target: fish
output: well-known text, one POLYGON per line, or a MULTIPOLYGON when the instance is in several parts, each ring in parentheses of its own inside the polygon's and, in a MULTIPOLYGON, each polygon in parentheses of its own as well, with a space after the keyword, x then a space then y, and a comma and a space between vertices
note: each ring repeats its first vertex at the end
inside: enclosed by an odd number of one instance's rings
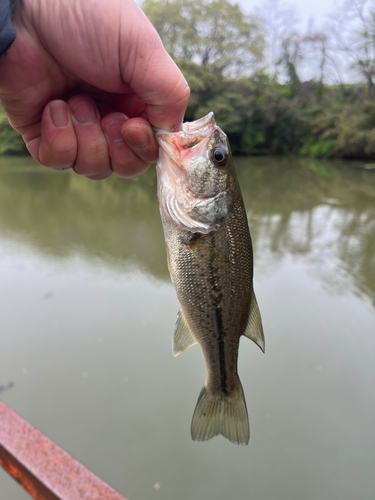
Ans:
POLYGON ((171 132, 160 129, 154 129, 159 148, 159 157, 156 166, 158 199, 166 246, 168 267, 181 307, 178 315, 173 337, 172 350, 175 357, 198 342, 201 346, 207 367, 207 377, 198 399, 191 423, 191 438, 196 441, 206 441, 220 434, 235 444, 248 445, 250 434, 248 415, 244 394, 237 370, 239 343, 241 336, 249 337, 264 353, 265 343, 261 316, 253 288, 253 252, 248 222, 227 136, 217 125, 212 112, 200 119, 183 123, 182 130, 171 132))

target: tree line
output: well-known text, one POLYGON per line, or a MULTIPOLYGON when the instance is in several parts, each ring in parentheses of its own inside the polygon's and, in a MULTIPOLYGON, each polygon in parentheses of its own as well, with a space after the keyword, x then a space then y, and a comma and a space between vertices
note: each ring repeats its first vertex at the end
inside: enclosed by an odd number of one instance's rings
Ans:
MULTIPOLYGON (((199 118, 210 111, 214 111, 217 121, 228 136, 234 153, 246 155, 281 154, 300 154, 316 157, 334 157, 368 159, 375 159, 375 3, 371 0, 341 0, 322 29, 316 29, 312 23, 302 32, 298 27, 298 18, 291 6, 285 0, 267 0, 251 14, 245 14, 238 5, 225 0, 144 0, 142 7, 158 32, 167 50, 183 72, 191 88, 191 97, 186 116, 188 121, 199 118)), ((0 153, 23 151, 22 143, 6 125, 5 117, 0 114, 0 153)))

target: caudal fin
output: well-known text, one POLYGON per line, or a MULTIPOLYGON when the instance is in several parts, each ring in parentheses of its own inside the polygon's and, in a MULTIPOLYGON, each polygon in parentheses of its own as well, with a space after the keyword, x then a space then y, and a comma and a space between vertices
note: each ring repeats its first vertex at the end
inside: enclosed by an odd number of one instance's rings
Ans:
POLYGON ((221 434, 233 443, 243 445, 247 445, 249 441, 249 426, 247 410, 241 383, 239 381, 239 387, 237 391, 231 395, 210 393, 205 387, 203 387, 198 399, 192 420, 191 429, 191 435, 193 440, 198 441, 206 441, 217 435, 221 434))

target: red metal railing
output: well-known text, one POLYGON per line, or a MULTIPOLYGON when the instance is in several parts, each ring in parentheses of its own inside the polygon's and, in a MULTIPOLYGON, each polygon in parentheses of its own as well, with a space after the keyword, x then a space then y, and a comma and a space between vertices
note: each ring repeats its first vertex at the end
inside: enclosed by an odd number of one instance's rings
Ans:
POLYGON ((35 500, 127 500, 122 496, 31 425, 0 400, 0 464, 35 500))

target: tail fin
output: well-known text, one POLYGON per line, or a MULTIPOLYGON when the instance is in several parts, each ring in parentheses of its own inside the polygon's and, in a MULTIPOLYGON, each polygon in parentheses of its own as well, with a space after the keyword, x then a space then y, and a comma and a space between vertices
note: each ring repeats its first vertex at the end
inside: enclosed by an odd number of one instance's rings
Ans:
POLYGON ((241 383, 239 381, 239 388, 235 393, 228 395, 220 393, 218 394, 210 393, 204 385, 198 399, 192 420, 191 429, 191 435, 193 440, 198 441, 206 441, 219 434, 221 434, 235 444, 247 445, 249 441, 249 426, 247 410, 241 383))

